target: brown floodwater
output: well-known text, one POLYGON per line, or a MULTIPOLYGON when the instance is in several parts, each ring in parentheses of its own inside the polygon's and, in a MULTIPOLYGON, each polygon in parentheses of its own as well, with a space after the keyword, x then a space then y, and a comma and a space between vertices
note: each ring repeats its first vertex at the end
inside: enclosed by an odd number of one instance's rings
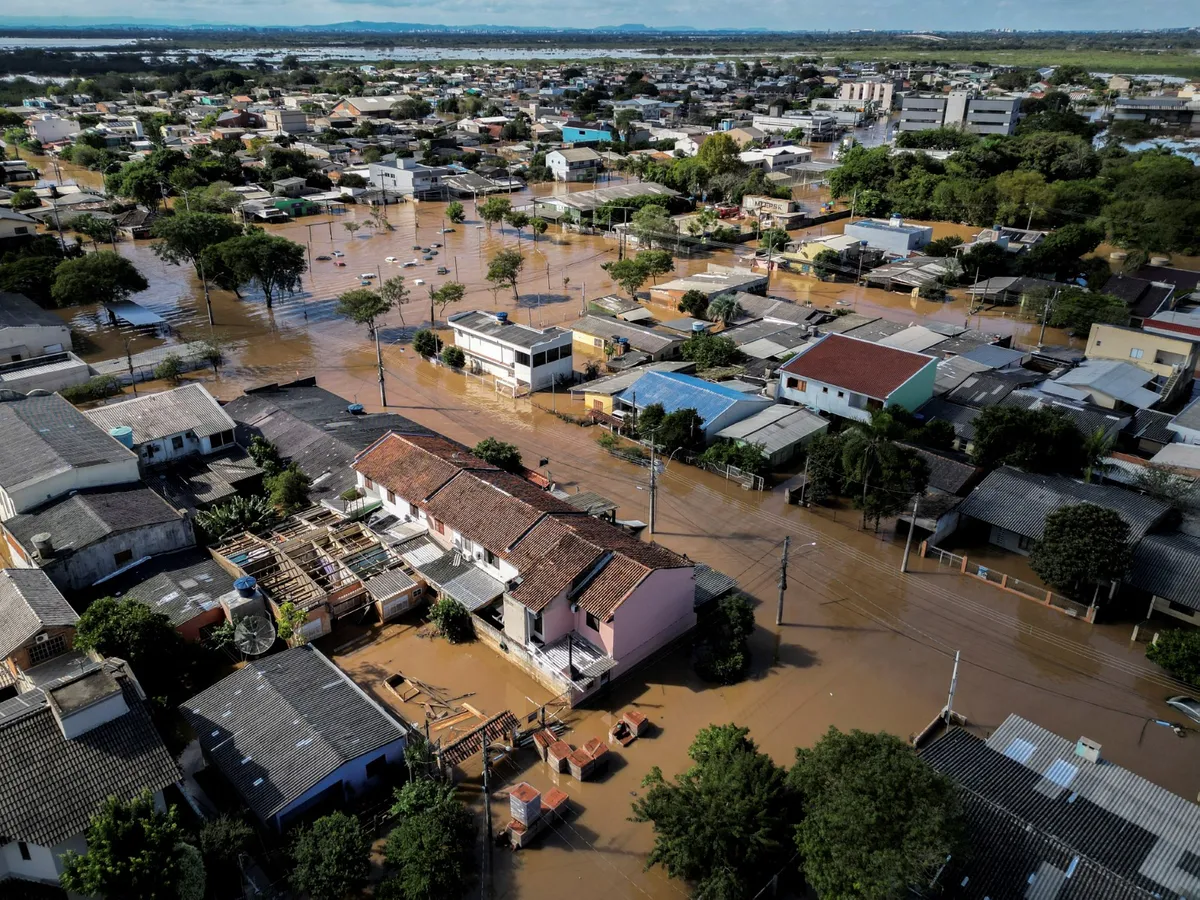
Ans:
MULTIPOLYGON (((530 850, 495 853, 493 897, 533 899, 567 893, 575 900, 687 896, 687 887, 643 866, 653 839, 651 827, 627 821, 643 775, 655 764, 669 775, 687 766, 686 748, 699 727, 737 721, 781 764, 789 764, 796 746, 810 744, 831 726, 889 731, 906 737, 922 729, 946 702, 954 651, 963 653, 954 705, 983 734, 1015 712, 1069 738, 1086 735, 1102 743, 1104 756, 1192 800, 1200 791, 1200 744, 1144 722, 1170 714, 1161 701, 1180 690, 1146 660, 1125 626, 1090 626, 920 559, 907 576, 898 573, 901 548, 889 532, 860 531, 854 513, 814 513, 787 506, 777 492, 748 492, 715 476, 671 462, 660 482, 657 541, 735 577, 757 605, 750 679, 733 687, 708 687, 694 675, 684 649, 669 652, 640 669, 591 708, 572 712, 567 740, 576 745, 605 734, 615 712, 638 707, 659 729, 617 753, 612 773, 587 785, 551 773, 528 752, 498 767, 492 806, 498 826, 507 820, 505 791, 523 779, 544 790, 557 782, 571 797, 574 814, 530 850), (783 626, 774 626, 780 541, 793 538, 783 626)), ((482 276, 489 253, 517 242, 512 231, 477 229, 469 202, 467 223, 440 237, 442 203, 401 205, 388 210, 395 232, 351 236, 340 223, 367 218, 362 210, 304 220, 271 229, 307 244, 311 232, 312 254, 345 251, 346 268, 318 261, 300 293, 267 310, 260 299, 213 292, 216 333, 229 343, 229 360, 220 373, 195 376, 225 400, 249 385, 316 374, 323 387, 379 410, 374 355, 363 328, 343 322, 332 313, 335 295, 358 285, 359 272, 392 270, 383 257, 412 258, 412 244, 445 243, 435 262, 402 272, 437 283, 432 267, 456 262, 470 293, 461 308, 503 309, 534 324, 569 323, 579 312, 582 298, 613 290, 599 265, 616 257, 615 245, 604 238, 551 233, 534 244, 521 240, 527 259, 519 307, 509 292, 493 293, 482 276)), ((562 394, 517 400, 496 394, 488 383, 417 359, 404 347, 411 328, 428 320, 428 306, 418 300, 384 322, 389 409, 471 445, 489 435, 518 444, 526 459, 548 458, 549 476, 567 489, 593 489, 621 504, 620 517, 646 519, 646 470, 611 457, 596 444, 597 431, 569 425, 538 407, 581 410, 562 394)), ((337 650, 359 633, 342 628, 324 643, 363 686, 391 705, 381 679, 397 670, 455 693, 475 691, 471 703, 489 714, 508 708, 521 717, 549 698, 548 692, 483 645, 453 646, 421 636, 415 622, 386 627, 372 642, 337 650)), ((772 292, 829 306, 850 296, 856 308, 903 321, 966 319, 964 301, 933 304, 898 295, 784 275, 773 278, 772 292)), ((152 288, 135 299, 164 316, 187 339, 208 335, 201 290, 189 269, 161 265, 144 242, 118 245, 146 272, 152 288)), ((124 346, 121 333, 99 322, 91 310, 72 310, 67 315, 92 343, 89 359, 111 355, 124 346)), ((971 325, 1029 338, 1029 326, 1005 317, 971 316, 971 325)), ((479 797, 477 760, 465 772, 469 796, 479 797)), ((710 259, 682 259, 677 272, 701 270, 710 259)))

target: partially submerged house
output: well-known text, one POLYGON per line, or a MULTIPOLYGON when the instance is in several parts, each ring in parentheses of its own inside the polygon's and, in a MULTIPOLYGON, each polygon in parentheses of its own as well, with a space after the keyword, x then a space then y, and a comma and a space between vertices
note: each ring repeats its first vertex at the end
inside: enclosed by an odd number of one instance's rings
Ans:
POLYGON ((402 763, 407 739, 406 728, 312 645, 303 645, 252 662, 182 704, 179 710, 196 735, 205 757, 232 785, 247 807, 265 824, 282 831, 309 811, 330 803, 338 808, 370 791, 383 788, 390 770, 402 763))
POLYGON ((0 291, 0 363, 44 356, 69 350, 72 346, 70 330, 64 319, 52 312, 42 308, 22 294, 0 291))
POLYGON ((705 442, 714 441, 719 431, 775 405, 771 399, 735 389, 720 383, 711 382, 677 372, 648 371, 613 399, 616 411, 639 412, 652 405, 661 405, 666 414, 693 408, 703 421, 702 425, 705 442))
POLYGON ((163 392, 148 394, 89 410, 84 413, 91 421, 137 453, 144 466, 155 466, 193 455, 208 456, 234 446, 235 423, 202 384, 191 384, 163 392))

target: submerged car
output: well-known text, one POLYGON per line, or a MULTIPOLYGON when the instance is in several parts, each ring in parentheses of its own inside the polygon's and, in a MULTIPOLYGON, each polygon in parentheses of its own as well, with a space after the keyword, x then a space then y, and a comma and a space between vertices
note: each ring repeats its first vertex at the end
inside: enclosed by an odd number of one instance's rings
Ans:
POLYGON ((327 261, 331 259, 331 256, 327 255, 319 255, 315 258, 320 261, 327 261))
POLYGON ((1196 722, 1200 724, 1200 701, 1190 696, 1181 695, 1167 699, 1166 704, 1196 722))

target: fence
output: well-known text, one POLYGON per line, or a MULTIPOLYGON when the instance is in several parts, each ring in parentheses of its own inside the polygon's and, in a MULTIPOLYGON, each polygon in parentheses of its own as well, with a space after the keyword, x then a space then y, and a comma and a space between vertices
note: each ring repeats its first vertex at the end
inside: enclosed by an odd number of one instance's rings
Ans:
POLYGON ((762 476, 747 472, 735 466, 727 464, 723 465, 702 462, 697 457, 688 461, 697 467, 714 473, 741 484, 744 489, 763 491, 766 482, 762 476))
POLYGON ((992 567, 979 564, 972 564, 968 556, 954 554, 930 545, 924 540, 919 547, 921 557, 934 559, 939 566, 955 569, 962 574, 983 581, 1003 590, 1034 601, 1042 605, 1072 617, 1082 619, 1090 624, 1095 622, 1096 607, 1078 602, 1045 588, 998 571, 992 567))

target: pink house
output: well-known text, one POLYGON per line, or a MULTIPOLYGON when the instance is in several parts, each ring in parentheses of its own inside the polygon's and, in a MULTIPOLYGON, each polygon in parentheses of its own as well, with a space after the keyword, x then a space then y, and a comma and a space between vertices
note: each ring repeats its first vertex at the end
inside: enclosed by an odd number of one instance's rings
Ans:
MULTIPOLYGON (((385 511, 428 528, 421 540, 467 559, 489 582, 471 570, 468 596, 458 598, 454 582, 438 586, 473 610, 481 637, 515 658, 552 689, 570 690, 576 700, 602 687, 695 626, 693 563, 658 545, 644 542, 572 507, 527 480, 495 468, 447 438, 390 433, 359 455, 355 463, 360 490, 381 501, 385 511)), ((436 584, 438 561, 426 563, 432 582, 436 584)))

